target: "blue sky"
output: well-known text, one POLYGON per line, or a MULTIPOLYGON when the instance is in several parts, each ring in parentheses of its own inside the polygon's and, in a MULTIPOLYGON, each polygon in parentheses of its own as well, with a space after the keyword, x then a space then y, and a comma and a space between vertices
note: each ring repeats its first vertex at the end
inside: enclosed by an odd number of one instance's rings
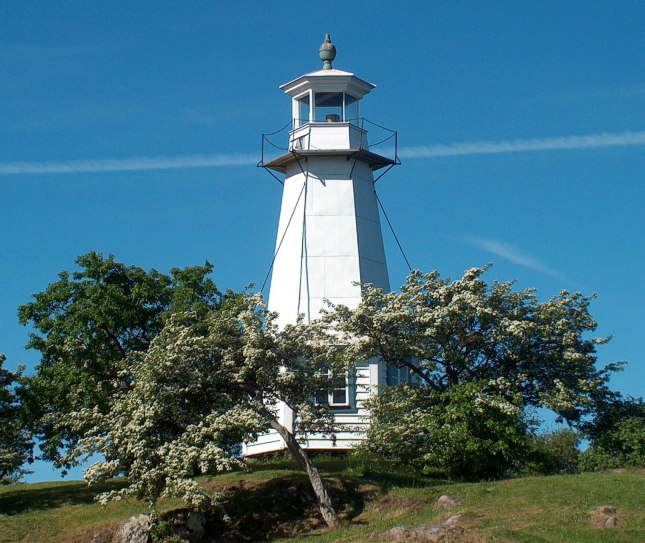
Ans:
MULTIPOLYGON (((645 156, 645 4, 638 2, 288 2, 22 2, 6 0, 0 4, 0 351, 7 354, 9 367, 38 362, 34 353, 24 351, 28 331, 17 323, 16 308, 74 264, 75 257, 91 250, 115 254, 119 261, 161 270, 213 261, 216 281, 223 288, 241 289, 249 283, 261 284, 272 259, 282 187, 254 164, 260 157, 260 134, 281 128, 290 118, 290 102, 277 86, 321 66, 316 52, 328 31, 339 53, 333 67, 353 72, 378 87, 362 101, 362 116, 398 131, 402 163, 377 183, 378 192, 413 267, 458 277, 468 268, 495 262, 488 279, 517 280, 518 287, 536 287, 544 300, 565 289, 598 294, 590 310, 599 322, 598 335, 614 335, 611 344, 600 348, 600 363, 628 359, 627 370, 612 381, 624 393, 642 397, 645 374, 643 359, 645 156)), ((407 268, 385 224, 384 234, 393 288, 403 283, 407 268)), ((48 466, 38 466, 30 481, 56 478, 48 466)))

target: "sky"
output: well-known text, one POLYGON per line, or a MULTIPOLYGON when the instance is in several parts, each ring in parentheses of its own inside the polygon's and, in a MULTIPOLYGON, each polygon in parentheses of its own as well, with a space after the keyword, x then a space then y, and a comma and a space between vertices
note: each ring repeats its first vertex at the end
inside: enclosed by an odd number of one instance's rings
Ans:
MULTIPOLYGON (((291 118, 290 100, 278 86, 322 66, 316 51, 328 32, 338 51, 334 66, 378 85, 361 103, 361 116, 397 131, 401 163, 376 183, 377 191, 412 267, 458 279, 466 269, 494 262, 487 279, 517 280, 517 288, 535 287, 544 301, 564 289, 598 295, 590 310, 598 322, 597 336, 614 336, 608 345, 599 347, 599 365, 627 359, 628 367, 611 381, 624 394, 642 397, 645 380, 643 317, 645 160, 645 5, 641 2, 492 2, 310 2, 59 2, 3 0, 0 7, 0 347, 11 370, 24 363, 33 372, 38 354, 24 349, 28 331, 17 322, 17 308, 57 279, 59 271, 75 269, 75 258, 91 250, 114 255, 119 262, 161 270, 213 262, 215 281, 222 289, 261 285, 273 258, 282 186, 257 165, 262 134, 282 128, 291 118)), ((392 288, 403 285, 408 268, 384 220, 383 230, 392 288)), ((47 464, 37 464, 27 481, 50 480, 60 477, 47 464)))

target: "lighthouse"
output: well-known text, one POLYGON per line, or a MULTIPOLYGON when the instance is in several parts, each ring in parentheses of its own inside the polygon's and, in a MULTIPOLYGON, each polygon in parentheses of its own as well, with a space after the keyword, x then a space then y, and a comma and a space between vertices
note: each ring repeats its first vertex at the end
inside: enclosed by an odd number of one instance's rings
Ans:
MULTIPOLYGON (((396 133, 368 122, 362 115, 362 99, 376 87, 351 73, 333 68, 336 50, 328 34, 319 50, 323 68, 301 76, 279 87, 291 98, 291 120, 283 154, 265 162, 264 136, 261 164, 284 185, 271 279, 268 310, 278 313, 278 326, 295 323, 301 314, 307 323, 316 318, 328 303, 357 307, 361 297, 361 284, 369 283, 388 292, 390 287, 375 187, 375 178, 396 164, 396 133), (367 127, 381 131, 394 155, 390 157, 370 149, 367 127)), ((303 445, 310 450, 347 450, 361 439, 360 426, 365 424, 362 402, 381 385, 387 384, 388 370, 381 361, 357 361, 356 370, 339 381, 339 387, 322 400, 328 403, 341 430, 334 441, 323 436, 310 435, 303 445)), ((260 437, 257 442, 243 446, 246 457, 276 452, 286 447, 277 433, 271 432, 260 437)), ((285 405, 278 405, 278 414, 282 424, 293 429, 293 412, 285 405)))

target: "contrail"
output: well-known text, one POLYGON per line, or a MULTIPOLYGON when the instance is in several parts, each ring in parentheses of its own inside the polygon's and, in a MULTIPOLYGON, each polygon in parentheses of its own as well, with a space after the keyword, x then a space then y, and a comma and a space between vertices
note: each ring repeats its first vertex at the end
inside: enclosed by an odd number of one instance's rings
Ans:
POLYGON ((196 154, 170 157, 166 156, 146 157, 114 158, 62 161, 28 162, 14 162, 0 163, 0 175, 75 173, 133 171, 179 169, 211 167, 256 165, 258 159, 257 155, 245 154, 231 154, 227 155, 219 154, 196 154))
POLYGON ((402 158, 425 158, 447 156, 508 153, 538 151, 583 149, 618 146, 641 145, 645 144, 645 131, 626 131, 618 133, 601 133, 585 135, 576 135, 549 138, 519 139, 504 141, 482 141, 407 147, 399 148, 398 155, 402 158))
MULTIPOLYGON (((255 165, 259 156, 255 154, 195 154, 195 155, 136 157, 34 162, 34 161, 0 163, 0 175, 80 173, 158 170, 255 165)), ((601 133, 585 135, 499 141, 481 141, 406 147, 399 148, 398 153, 399 157, 412 159, 451 156, 557 150, 585 149, 615 146, 645 145, 645 131, 626 131, 618 133, 601 133)))
POLYGON ((564 279, 563 275, 559 272, 545 265, 535 257, 527 254, 514 245, 503 241, 485 238, 465 236, 464 240, 470 245, 491 253, 516 264, 559 278, 564 279))

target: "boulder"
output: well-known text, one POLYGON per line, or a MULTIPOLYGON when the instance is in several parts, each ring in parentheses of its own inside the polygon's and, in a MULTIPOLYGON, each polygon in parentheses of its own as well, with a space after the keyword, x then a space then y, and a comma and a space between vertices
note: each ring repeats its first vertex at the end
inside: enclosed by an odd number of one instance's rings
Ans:
POLYGON ((178 509, 162 513, 159 517, 160 521, 169 523, 171 534, 176 538, 183 542, 191 543, 200 541, 205 533, 206 518, 204 514, 200 512, 187 509, 178 509))
POLYGON ((437 501, 435 507, 436 509, 440 509, 448 511, 453 510, 461 504, 460 500, 454 497, 447 495, 442 495, 437 501))
POLYGON ((609 505, 602 505, 604 506, 599 506, 593 509, 590 514, 592 524, 598 527, 612 528, 617 526, 618 522, 618 519, 616 515, 616 508, 609 505))
POLYGON ((150 532, 150 515, 140 514, 128 518, 120 523, 113 537, 111 543, 151 543, 150 532))
POLYGON ((191 511, 188 516, 187 520, 186 525, 191 535, 198 537, 204 536, 205 531, 205 526, 206 520, 204 514, 200 512, 191 511))
POLYGON ((603 525, 605 527, 616 527, 618 523, 617 518, 613 516, 609 516, 605 521, 603 525))

